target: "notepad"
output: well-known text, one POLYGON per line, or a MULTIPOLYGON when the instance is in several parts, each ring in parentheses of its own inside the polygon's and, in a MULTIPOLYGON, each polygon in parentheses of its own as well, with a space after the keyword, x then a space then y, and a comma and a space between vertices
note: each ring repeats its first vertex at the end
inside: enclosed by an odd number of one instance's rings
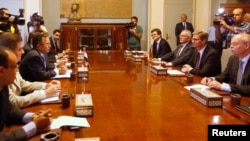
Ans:
POLYGON ((41 104, 45 104, 54 103, 60 103, 61 101, 59 99, 59 93, 57 93, 52 97, 46 98, 40 101, 41 104))
POLYGON ((171 76, 186 76, 186 74, 178 70, 173 70, 169 69, 168 71, 167 69, 167 74, 169 74, 171 76))
POLYGON ((64 74, 59 74, 58 69, 55 69, 56 73, 56 76, 50 78, 50 79, 63 78, 70 78, 70 73, 71 75, 72 70, 66 70, 68 71, 64 74))
POLYGON ((77 117, 69 116, 61 116, 59 117, 55 119, 54 118, 51 125, 50 126, 51 131, 53 129, 57 129, 63 126, 71 126, 86 127, 90 127, 90 126, 86 118, 77 117))

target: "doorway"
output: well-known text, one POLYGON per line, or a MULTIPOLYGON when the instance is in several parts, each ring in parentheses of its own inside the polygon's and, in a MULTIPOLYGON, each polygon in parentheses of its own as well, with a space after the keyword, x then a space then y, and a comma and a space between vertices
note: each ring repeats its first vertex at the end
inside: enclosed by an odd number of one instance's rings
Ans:
POLYGON ((177 46, 176 45, 175 26, 176 24, 180 22, 180 20, 181 14, 185 13, 187 16, 187 21, 192 23, 194 27, 195 28, 193 20, 193 13, 194 9, 193 6, 194 0, 165 0, 165 9, 164 14, 165 12, 164 19, 165 23, 164 24, 165 28, 165 32, 166 34, 162 36, 168 41, 173 51, 177 46))

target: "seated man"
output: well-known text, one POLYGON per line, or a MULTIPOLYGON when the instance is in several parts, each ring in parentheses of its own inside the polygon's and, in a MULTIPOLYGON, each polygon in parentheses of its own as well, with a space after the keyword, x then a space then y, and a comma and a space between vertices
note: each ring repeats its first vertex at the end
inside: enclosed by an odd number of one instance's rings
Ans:
POLYGON ((152 57, 155 58, 159 58, 163 56, 167 53, 171 52, 172 51, 170 46, 167 41, 163 38, 162 39, 161 30, 157 28, 153 29, 151 31, 151 36, 154 41, 153 44, 151 51, 152 53, 152 57))
POLYGON ((185 64, 189 61, 193 54, 194 49, 191 42, 192 34, 189 30, 183 30, 180 35, 180 43, 177 47, 173 52, 170 52, 161 57, 161 60, 166 61, 165 66, 181 66, 185 64))
POLYGON ((208 35, 208 33, 203 31, 195 31, 194 33, 193 31, 192 44, 192 45, 195 49, 191 58, 188 64, 186 64, 182 67, 181 71, 185 73, 188 73, 200 76, 208 76, 208 77, 217 75, 221 73, 221 64, 220 57, 216 50, 214 50, 211 46, 207 45, 208 35))
MULTIPOLYGON (((20 73, 24 79, 28 80, 29 81, 42 81, 50 78, 55 76, 57 74, 56 69, 55 70, 53 66, 52 68, 48 62, 47 56, 47 52, 48 54, 50 48, 50 44, 49 37, 43 34, 44 33, 37 32, 34 36, 32 41, 33 45, 34 48, 25 55, 25 56, 20 63, 20 73)), ((67 70, 67 68, 64 64, 64 66, 58 68, 58 73, 61 74, 65 74, 67 70)))
POLYGON ((0 86, 0 108, 1 106, 0 115, 0 132, 1 130, 0 136, 0 140, 3 141, 16 141, 27 140, 31 137, 35 135, 37 133, 46 130, 50 125, 50 121, 49 117, 45 116, 50 112, 50 109, 47 110, 37 114, 25 111, 11 105, 9 99, 8 85, 12 83, 13 83, 14 80, 16 75, 16 71, 18 70, 18 64, 17 66, 18 61, 15 54, 12 51, 5 47, 0 46, 0 81, 1 79, 0 86), (2 131, 5 126, 8 125, 15 124, 19 124, 21 123, 26 123, 20 128, 15 128, 15 129, 8 132, 3 133, 2 131))
POLYGON ((209 88, 228 92, 241 94, 241 95, 250 97, 250 60, 249 62, 250 56, 250 35, 245 33, 235 35, 232 39, 230 45, 233 55, 229 58, 227 66, 223 72, 221 74, 214 77, 213 78, 205 77, 201 80, 201 83, 209 86, 209 88))
POLYGON ((53 32, 53 34, 50 38, 49 36, 51 46, 50 50, 48 54, 49 60, 49 62, 54 62, 52 63, 56 62, 56 57, 54 56, 58 55, 58 57, 62 57, 63 56, 62 52, 62 48, 61 50, 59 43, 60 45, 60 41, 61 31, 59 29, 55 29, 53 32))
MULTIPOLYGON (((10 102, 15 106, 22 108, 38 102, 45 98, 51 97, 56 95, 56 94, 60 92, 60 90, 61 86, 60 81, 53 80, 49 83, 38 82, 34 82, 32 83, 28 81, 25 81, 21 76, 19 72, 16 73, 16 78, 14 79, 14 83, 8 85, 9 89, 10 98, 10 102), (24 93, 26 94, 24 96, 23 92, 24 93)), ((22 44, 22 39, 19 35, 8 32, 6 32, 1 35, 0 36, 0 45, 9 48, 16 55, 18 62, 21 60, 21 57, 23 53, 22 44)))

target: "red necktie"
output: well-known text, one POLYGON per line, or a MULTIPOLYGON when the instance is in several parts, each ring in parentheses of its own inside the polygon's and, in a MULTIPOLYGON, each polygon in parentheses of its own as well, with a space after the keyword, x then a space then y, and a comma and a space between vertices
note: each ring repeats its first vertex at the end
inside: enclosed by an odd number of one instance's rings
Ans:
POLYGON ((195 63, 195 69, 199 69, 200 56, 200 53, 198 52, 195 63))
POLYGON ((55 42, 55 53, 57 53, 57 50, 58 46, 56 40, 55 42))

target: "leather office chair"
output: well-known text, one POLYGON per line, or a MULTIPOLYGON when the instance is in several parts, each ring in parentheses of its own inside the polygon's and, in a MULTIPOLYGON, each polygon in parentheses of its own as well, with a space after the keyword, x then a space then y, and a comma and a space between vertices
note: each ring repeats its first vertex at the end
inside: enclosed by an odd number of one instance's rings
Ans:
POLYGON ((229 48, 225 49, 224 48, 222 54, 221 59, 222 70, 223 72, 228 62, 229 57, 232 55, 231 49, 229 48))

